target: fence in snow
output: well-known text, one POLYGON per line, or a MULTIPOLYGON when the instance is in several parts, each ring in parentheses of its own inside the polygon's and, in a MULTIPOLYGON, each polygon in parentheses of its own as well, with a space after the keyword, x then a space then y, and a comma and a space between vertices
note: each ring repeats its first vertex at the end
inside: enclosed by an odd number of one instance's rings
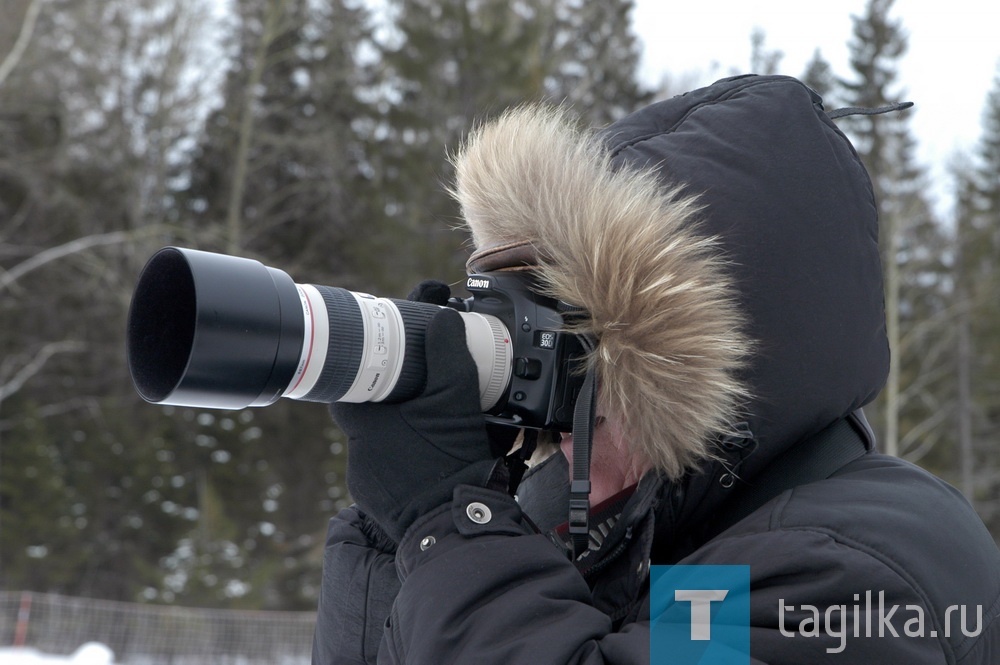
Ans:
POLYGON ((275 612, 203 609, 108 601, 29 592, 0 592, 0 645, 31 647, 50 654, 71 654, 83 644, 94 641, 107 645, 115 653, 115 662, 124 665, 309 665, 315 616, 314 612, 275 612))

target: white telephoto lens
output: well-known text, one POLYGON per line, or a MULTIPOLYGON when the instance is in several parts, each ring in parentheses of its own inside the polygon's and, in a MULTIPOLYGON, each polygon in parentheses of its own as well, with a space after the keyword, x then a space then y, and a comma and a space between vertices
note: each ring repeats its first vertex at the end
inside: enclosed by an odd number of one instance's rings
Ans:
MULTIPOLYGON (((424 321, 405 320, 396 303, 389 299, 348 291, 360 310, 360 325, 354 336, 361 341, 353 378, 349 387, 336 401, 357 403, 382 401, 391 396, 399 381, 407 356, 407 338, 405 326, 425 325, 424 321)), ((477 368, 481 404, 484 411, 491 409, 499 402, 509 384, 512 368, 512 347, 509 333, 503 323, 494 316, 475 313, 459 312, 465 325, 467 345, 477 368)), ((300 359, 293 377, 283 396, 295 399, 307 398, 316 387, 330 353, 341 353, 340 349, 331 348, 330 313, 320 291, 314 285, 296 285, 299 292, 304 322, 304 337, 300 359)), ((410 348, 409 353, 423 353, 423 349, 410 348)))

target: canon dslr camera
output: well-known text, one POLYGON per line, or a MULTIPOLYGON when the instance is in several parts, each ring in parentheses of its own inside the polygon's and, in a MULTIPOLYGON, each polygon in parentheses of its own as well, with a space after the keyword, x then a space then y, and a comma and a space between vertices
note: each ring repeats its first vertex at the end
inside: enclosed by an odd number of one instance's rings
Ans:
MULTIPOLYGON (((418 394, 425 383, 424 335, 428 322, 441 307, 431 304, 378 297, 334 287, 294 283, 286 273, 249 259, 169 246, 156 253, 143 269, 134 292, 128 318, 127 351, 130 372, 137 391, 147 401, 158 404, 227 409, 269 405, 281 397, 318 402, 403 401, 418 394)), ((495 272, 468 276, 466 283, 470 299, 451 298, 448 305, 462 313, 468 345, 477 367, 482 408, 489 420, 538 429, 571 430, 574 403, 583 377, 574 367, 585 352, 578 336, 564 331, 566 319, 574 315, 573 309, 535 292, 530 276, 517 272, 495 272)))

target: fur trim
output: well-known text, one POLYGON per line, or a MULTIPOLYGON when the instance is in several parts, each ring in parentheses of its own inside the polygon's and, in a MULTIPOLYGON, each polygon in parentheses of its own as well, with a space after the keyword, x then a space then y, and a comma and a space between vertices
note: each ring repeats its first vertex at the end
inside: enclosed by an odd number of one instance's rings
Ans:
POLYGON ((612 169, 606 148, 594 134, 577 129, 561 109, 527 105, 475 130, 453 160, 457 170, 454 192, 477 247, 508 241, 530 239, 541 259, 537 274, 547 294, 586 309, 591 317, 574 330, 594 334, 600 342, 591 359, 600 385, 598 410, 623 422, 636 467, 656 467, 675 479, 713 454, 712 443, 720 434, 729 433, 747 393, 739 375, 752 346, 741 331, 743 320, 736 304, 735 291, 715 239, 697 233, 696 217, 702 212, 695 197, 682 195, 681 186, 666 188, 653 170, 612 169))

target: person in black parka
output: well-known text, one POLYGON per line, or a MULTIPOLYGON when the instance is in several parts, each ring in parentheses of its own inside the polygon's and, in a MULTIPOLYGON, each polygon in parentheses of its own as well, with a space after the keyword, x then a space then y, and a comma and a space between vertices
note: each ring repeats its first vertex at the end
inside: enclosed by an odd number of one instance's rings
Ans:
POLYGON ((475 372, 458 315, 444 308, 426 332, 427 385, 417 398, 401 404, 334 404, 332 414, 349 437, 348 485, 357 503, 330 521, 313 663, 529 664, 670 662, 665 654, 650 654, 650 564, 741 564, 750 566, 750 649, 752 664, 996 665, 1000 659, 1000 551, 979 518, 955 489, 912 464, 877 452, 861 411, 880 391, 889 367, 875 206, 870 180, 853 147, 809 88, 789 76, 739 76, 644 108, 597 133, 581 131, 559 110, 537 105, 516 109, 476 129, 456 157, 456 195, 475 244, 469 271, 529 270, 545 294, 582 308, 588 314, 574 331, 593 335, 598 344, 587 360, 598 384, 593 450, 590 548, 573 560, 562 548, 572 435, 528 472, 515 497, 495 488, 496 458, 506 450, 488 432, 479 406, 475 372), (859 637, 833 626, 810 627, 802 608, 863 607, 867 593, 898 609, 865 635, 865 616, 859 637), (839 428, 849 430, 856 452, 830 466, 842 442, 826 434, 839 428))

